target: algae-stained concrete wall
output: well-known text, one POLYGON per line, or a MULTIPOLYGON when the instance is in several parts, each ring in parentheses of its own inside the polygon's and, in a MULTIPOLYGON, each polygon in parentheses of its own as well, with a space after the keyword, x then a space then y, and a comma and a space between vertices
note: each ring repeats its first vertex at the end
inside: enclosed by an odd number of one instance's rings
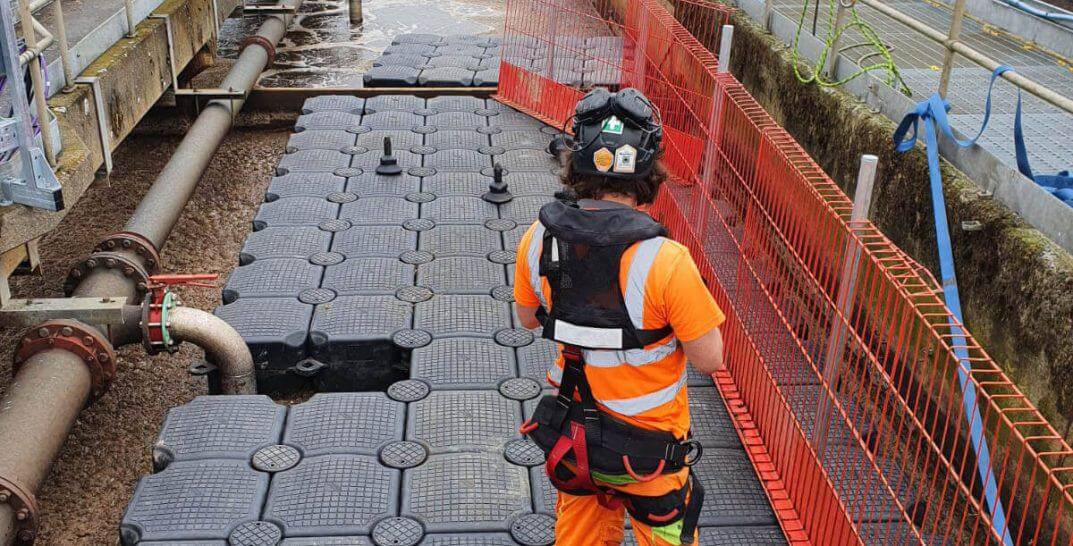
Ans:
MULTIPOLYGON (((943 165, 944 188, 965 319, 975 337, 1062 433, 1073 418, 1073 258, 999 202, 980 196, 979 187, 945 161, 943 165), (978 221, 983 226, 975 232, 961 229, 962 221, 978 221)), ((938 262, 925 151, 921 148, 905 154, 895 154, 892 143, 894 124, 844 92, 802 84, 794 76, 787 47, 740 12, 732 19, 736 29, 730 69, 749 91, 848 194, 852 193, 861 154, 870 153, 880 157, 880 168, 870 218, 895 243, 938 275, 938 262)))

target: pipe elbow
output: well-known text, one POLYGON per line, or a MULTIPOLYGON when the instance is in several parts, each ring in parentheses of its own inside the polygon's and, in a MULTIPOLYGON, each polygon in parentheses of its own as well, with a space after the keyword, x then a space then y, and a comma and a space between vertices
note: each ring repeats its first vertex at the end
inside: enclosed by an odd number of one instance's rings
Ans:
POLYGON ((223 392, 227 394, 256 394, 256 383, 253 359, 247 345, 239 333, 226 322, 211 313, 194 308, 179 306, 171 310, 168 316, 168 331, 174 340, 192 343, 202 348, 208 360, 217 366, 220 371, 223 392))

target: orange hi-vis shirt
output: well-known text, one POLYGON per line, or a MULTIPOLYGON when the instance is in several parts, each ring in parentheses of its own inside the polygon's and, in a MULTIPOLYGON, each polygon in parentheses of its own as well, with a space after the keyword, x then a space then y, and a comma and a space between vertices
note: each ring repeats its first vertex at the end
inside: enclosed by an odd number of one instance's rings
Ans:
MULTIPOLYGON (((691 426, 686 385, 686 358, 680 342, 688 342, 699 338, 724 322, 725 315, 712 298, 687 248, 663 236, 632 244, 622 255, 619 271, 619 281, 629 308, 631 295, 634 299, 643 298, 643 311, 639 303, 632 306, 644 316, 633 319, 636 327, 640 319, 644 329, 658 329, 669 325, 674 333, 644 348, 621 351, 609 350, 584 350, 585 372, 594 396, 601 409, 628 423, 647 429, 667 431, 684 440, 691 426)), ((539 275, 539 260, 543 244, 544 226, 536 221, 519 241, 515 275, 515 299, 518 304, 529 307, 551 306, 551 290, 547 278, 539 275)), ((562 375, 563 362, 560 345, 559 357, 547 373, 548 383, 557 388, 562 375)))

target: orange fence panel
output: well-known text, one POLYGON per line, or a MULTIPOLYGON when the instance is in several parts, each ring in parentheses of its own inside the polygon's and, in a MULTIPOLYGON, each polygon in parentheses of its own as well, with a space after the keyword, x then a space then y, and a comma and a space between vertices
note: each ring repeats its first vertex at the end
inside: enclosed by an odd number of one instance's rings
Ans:
POLYGON ((780 484, 769 495, 792 541, 820 544, 1002 544, 1073 544, 1072 450, 972 338, 949 335, 952 318, 931 275, 892 244, 869 222, 850 221, 851 201, 730 74, 717 73, 718 60, 703 44, 716 44, 730 9, 706 0, 632 0, 508 0, 498 98, 557 127, 567 127, 575 103, 590 86, 637 87, 653 100, 666 127, 663 161, 672 174, 651 211, 691 251, 716 300, 726 312, 727 374, 718 377, 732 414, 740 415, 741 432, 764 484, 780 484), (969 369, 986 441, 991 451, 991 470, 1007 515, 1005 529, 996 529, 986 505, 962 404, 958 368, 969 369), (968 361, 959 361, 954 349, 968 351, 968 361))

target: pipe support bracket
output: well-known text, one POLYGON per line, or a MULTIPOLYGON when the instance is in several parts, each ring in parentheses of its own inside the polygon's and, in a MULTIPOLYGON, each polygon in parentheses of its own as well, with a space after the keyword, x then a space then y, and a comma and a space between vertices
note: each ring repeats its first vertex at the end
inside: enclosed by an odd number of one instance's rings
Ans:
POLYGON ((57 319, 44 322, 26 332, 14 355, 13 373, 17 373, 23 364, 39 352, 55 349, 65 350, 80 357, 90 371, 92 388, 91 393, 91 400, 96 399, 106 391, 116 375, 116 356, 112 345, 97 329, 79 321, 67 319, 57 319))
POLYGON ((0 475, 0 504, 7 504, 14 515, 15 536, 13 544, 21 546, 32 544, 36 538, 38 530, 38 509, 35 495, 31 489, 21 484, 14 479, 0 475))

